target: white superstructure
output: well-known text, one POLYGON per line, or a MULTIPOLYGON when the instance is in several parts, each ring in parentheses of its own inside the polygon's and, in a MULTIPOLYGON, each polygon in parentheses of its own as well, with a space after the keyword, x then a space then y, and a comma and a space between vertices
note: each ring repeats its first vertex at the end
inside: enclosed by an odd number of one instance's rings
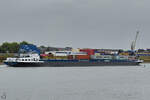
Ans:
POLYGON ((7 62, 18 62, 31 63, 29 62, 33 63, 31 62, 37 63, 42 62, 44 61, 40 61, 40 56, 37 54, 19 54, 21 55, 17 58, 18 57, 14 58, 8 58, 4 61, 7 62))

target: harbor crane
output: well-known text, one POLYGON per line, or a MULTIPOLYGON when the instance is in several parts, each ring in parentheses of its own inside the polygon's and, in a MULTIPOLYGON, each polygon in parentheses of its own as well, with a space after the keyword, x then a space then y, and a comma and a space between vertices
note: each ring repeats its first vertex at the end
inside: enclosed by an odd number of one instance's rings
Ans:
POLYGON ((134 51, 136 46, 136 42, 139 34, 139 30, 138 32, 137 30, 135 40, 133 40, 131 46, 131 50, 134 51))

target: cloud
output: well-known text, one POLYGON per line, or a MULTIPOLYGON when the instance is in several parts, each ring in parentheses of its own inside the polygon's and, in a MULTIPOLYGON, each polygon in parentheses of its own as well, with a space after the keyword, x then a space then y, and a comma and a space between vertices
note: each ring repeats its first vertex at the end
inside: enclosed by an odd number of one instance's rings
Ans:
POLYGON ((80 47, 103 48, 125 48, 129 49, 131 42, 135 37, 135 33, 137 29, 141 30, 141 36, 138 41, 137 48, 146 48, 150 45, 147 43, 149 34, 150 16, 148 12, 150 8, 149 4, 150 2, 146 0, 140 0, 142 1, 136 0, 1 0, 0 3, 0 42, 9 41, 20 41, 25 40, 39 45, 60 46, 62 47, 67 46, 80 47))

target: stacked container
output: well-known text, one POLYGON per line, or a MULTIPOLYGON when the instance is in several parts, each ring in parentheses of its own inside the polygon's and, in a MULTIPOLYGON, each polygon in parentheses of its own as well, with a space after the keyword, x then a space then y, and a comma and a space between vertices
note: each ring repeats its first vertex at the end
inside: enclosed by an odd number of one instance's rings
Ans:
POLYGON ((89 60, 90 58, 90 56, 88 55, 77 55, 76 54, 75 59, 80 60, 89 60))
POLYGON ((94 55, 94 49, 80 49, 80 52, 86 52, 88 56, 89 55, 94 55))
POLYGON ((68 55, 68 59, 71 60, 75 59, 74 58, 73 55, 68 55))
POLYGON ((118 55, 120 56, 116 56, 115 55, 116 59, 121 60, 128 60, 128 56, 124 56, 118 55))
POLYGON ((100 56, 96 55, 91 55, 91 59, 112 59, 112 56, 110 55, 98 55, 100 56))

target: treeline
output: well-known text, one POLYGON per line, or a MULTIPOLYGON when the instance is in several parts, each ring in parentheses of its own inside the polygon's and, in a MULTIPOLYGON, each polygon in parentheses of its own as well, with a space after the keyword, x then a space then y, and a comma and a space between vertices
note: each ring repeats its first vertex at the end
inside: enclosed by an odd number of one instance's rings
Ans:
MULTIPOLYGON (((19 43, 17 42, 5 42, 1 45, 0 46, 0 53, 18 53, 19 49, 21 45, 25 45, 32 44, 25 41, 23 41, 19 43)), ((61 51, 66 50, 70 50, 73 48, 71 47, 67 47, 63 48, 57 47, 51 47, 43 46, 39 46, 38 49, 42 52, 40 53, 44 53, 46 51, 58 51, 63 50, 61 51)), ((32 45, 34 45, 33 43, 32 45)))
POLYGON ((5 42, 1 45, 0 46, 0 53, 17 53, 21 44, 22 45, 31 44, 25 41, 23 41, 19 43, 18 42, 14 42, 10 43, 9 42, 5 42))

